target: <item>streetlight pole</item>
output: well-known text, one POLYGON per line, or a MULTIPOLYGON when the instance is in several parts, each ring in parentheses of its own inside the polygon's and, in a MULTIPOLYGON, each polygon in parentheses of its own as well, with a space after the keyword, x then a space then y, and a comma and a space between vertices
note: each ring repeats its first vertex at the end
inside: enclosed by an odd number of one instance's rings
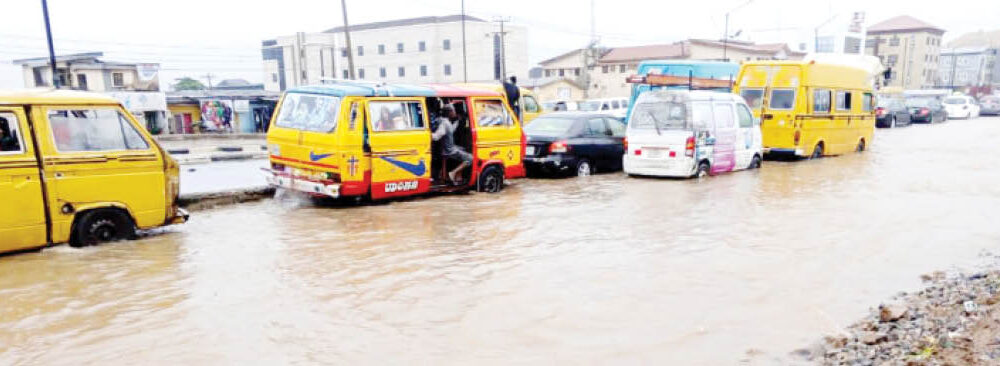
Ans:
POLYGON ((727 53, 729 34, 729 21, 730 13, 734 12, 750 4, 754 0, 749 0, 744 3, 740 5, 725 13, 725 27, 724 31, 725 33, 723 39, 723 60, 728 61, 727 53))
POLYGON ((346 0, 341 0, 342 4, 342 10, 344 22, 344 27, 345 41, 348 61, 349 77, 350 80, 355 80, 355 74, 352 45, 350 35, 348 19, 347 11, 346 6, 346 0))
POLYGON ((466 38, 466 23, 465 4, 465 0, 461 0, 461 13, 462 35, 462 43, 463 65, 463 79, 465 83, 468 83, 467 61, 466 38))
POLYGON ((60 85, 57 75, 56 58, 54 53, 54 49, 49 17, 47 6, 47 0, 41 0, 47 39, 53 86, 58 89, 60 85))

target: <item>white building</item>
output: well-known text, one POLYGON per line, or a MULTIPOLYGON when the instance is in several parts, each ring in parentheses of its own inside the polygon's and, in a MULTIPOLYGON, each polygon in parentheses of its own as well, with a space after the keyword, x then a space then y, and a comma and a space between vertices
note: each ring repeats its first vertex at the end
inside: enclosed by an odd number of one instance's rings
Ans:
POLYGON ((108 95, 117 99, 153 133, 168 132, 166 96, 159 88, 159 63, 127 63, 102 60, 103 52, 78 53, 56 56, 56 73, 54 81, 49 57, 42 57, 14 60, 13 63, 22 67, 25 88, 54 87, 57 81, 59 88, 98 92, 108 95))
POLYGON ((937 88, 955 88, 1000 85, 1000 65, 996 62, 998 57, 998 49, 983 47, 967 47, 963 48, 942 49, 939 60, 937 88))
MULTIPOLYGON (((354 59, 355 78, 361 80, 412 83, 452 83, 465 81, 466 71, 469 82, 496 80, 513 75, 526 80, 528 68, 527 41, 527 28, 505 24, 502 37, 499 25, 469 16, 465 17, 467 70, 463 66, 462 37, 462 15, 437 17, 426 17, 353 25, 349 27, 354 59)), ((324 78, 349 79, 347 51, 343 26, 319 33, 299 33, 262 42, 262 49, 265 89, 275 91, 285 90, 294 86, 320 83, 324 78)))
POLYGON ((829 18, 823 24, 818 24, 806 33, 802 34, 799 50, 815 53, 854 54, 863 55, 865 51, 866 28, 864 24, 865 20, 865 12, 855 12, 844 14, 837 14, 829 18))

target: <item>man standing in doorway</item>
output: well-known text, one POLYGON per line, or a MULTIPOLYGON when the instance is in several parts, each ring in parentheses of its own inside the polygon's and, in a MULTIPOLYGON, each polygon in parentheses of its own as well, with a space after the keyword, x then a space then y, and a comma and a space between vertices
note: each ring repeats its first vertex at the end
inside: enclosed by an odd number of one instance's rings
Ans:
POLYGON ((441 154, 445 161, 449 159, 453 160, 460 161, 460 165, 448 173, 449 180, 455 185, 458 181, 459 175, 466 167, 470 166, 473 160, 473 156, 454 143, 454 132, 459 118, 454 107, 450 104, 444 104, 441 109, 441 116, 434 121, 434 130, 431 136, 435 142, 439 142, 441 154))
POLYGON ((518 118, 518 120, 522 120, 520 105, 519 103, 520 99, 520 94, 518 86, 516 84, 517 81, 516 76, 512 76, 509 78, 509 82, 505 81, 503 85, 508 102, 513 110, 515 114, 518 118))

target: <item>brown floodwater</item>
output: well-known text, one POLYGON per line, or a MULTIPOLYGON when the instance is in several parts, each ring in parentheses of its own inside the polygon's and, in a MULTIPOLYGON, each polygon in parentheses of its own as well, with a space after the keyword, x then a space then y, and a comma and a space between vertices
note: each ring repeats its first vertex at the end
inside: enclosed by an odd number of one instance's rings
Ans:
POLYGON ((159 230, 140 240, 83 249, 58 247, 35 253, 0 258, 0 364, 501 364, 606 363, 699 364, 769 363, 840 329, 898 291, 917 289, 920 273, 973 265, 1000 243, 1000 117, 878 131, 869 152, 810 161, 765 163, 764 169, 696 180, 629 179, 617 173, 581 179, 520 180, 501 193, 440 196, 351 208, 312 207, 286 198, 195 213, 189 224, 159 230))

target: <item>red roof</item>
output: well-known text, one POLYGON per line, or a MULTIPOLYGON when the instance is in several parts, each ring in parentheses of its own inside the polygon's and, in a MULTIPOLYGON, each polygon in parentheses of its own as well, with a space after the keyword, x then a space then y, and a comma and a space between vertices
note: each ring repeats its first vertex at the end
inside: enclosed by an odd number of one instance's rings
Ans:
POLYGON ((938 33, 942 33, 946 32, 942 29, 920 20, 910 16, 905 15, 899 16, 868 26, 867 33, 887 33, 924 30, 938 33))
POLYGON ((687 49, 683 43, 677 43, 673 44, 656 45, 627 47, 619 47, 613 48, 598 60, 603 63, 608 63, 630 61, 636 61, 654 59, 662 59, 681 58, 687 56, 687 49))

